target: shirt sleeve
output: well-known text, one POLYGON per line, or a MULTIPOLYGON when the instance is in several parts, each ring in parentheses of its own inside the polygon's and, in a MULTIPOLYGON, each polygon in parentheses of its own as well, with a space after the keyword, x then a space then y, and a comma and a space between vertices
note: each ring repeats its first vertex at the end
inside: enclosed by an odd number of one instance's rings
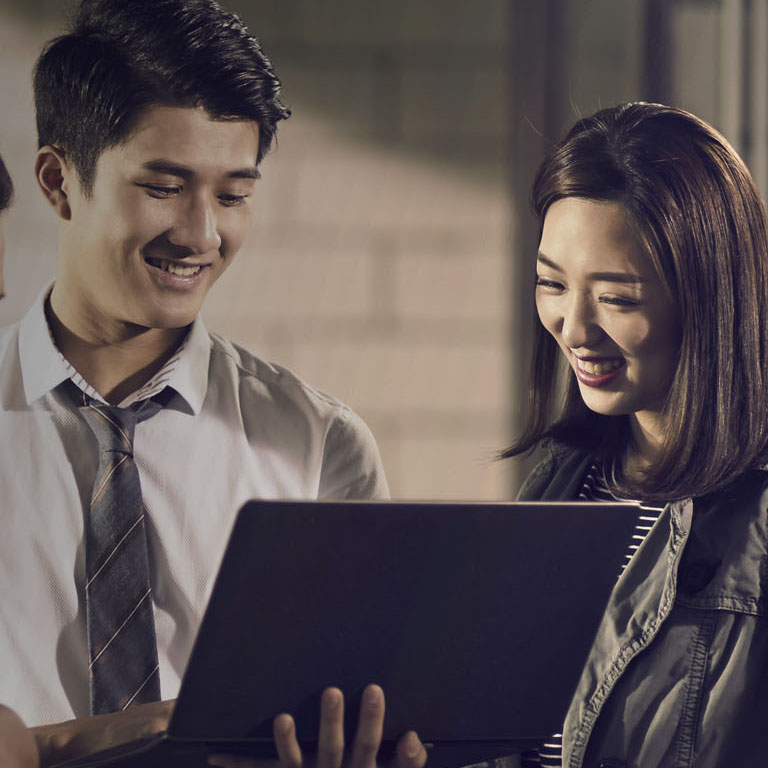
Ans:
POLYGON ((352 500, 383 499, 389 498, 389 490, 379 451, 372 433, 364 421, 347 407, 342 407, 331 423, 326 434, 318 495, 318 499, 348 499, 352 500))

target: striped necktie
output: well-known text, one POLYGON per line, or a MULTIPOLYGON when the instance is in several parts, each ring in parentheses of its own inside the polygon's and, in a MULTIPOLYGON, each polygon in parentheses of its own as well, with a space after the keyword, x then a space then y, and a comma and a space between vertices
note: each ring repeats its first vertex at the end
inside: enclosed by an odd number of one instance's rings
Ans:
POLYGON ((149 417, 161 407, 155 403, 146 400, 139 411, 114 407, 91 401, 82 406, 82 414, 98 440, 100 455, 86 529, 86 604, 89 657, 91 714, 100 714, 125 709, 134 704, 160 700, 158 659, 152 603, 144 509, 138 472, 133 455, 133 437, 136 423, 149 417))

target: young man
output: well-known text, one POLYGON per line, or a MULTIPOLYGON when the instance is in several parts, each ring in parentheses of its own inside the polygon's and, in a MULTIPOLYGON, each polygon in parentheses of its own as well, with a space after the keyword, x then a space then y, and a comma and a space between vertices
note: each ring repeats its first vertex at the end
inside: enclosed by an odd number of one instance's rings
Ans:
MULTIPOLYGON (((376 443, 362 421, 339 402, 206 330, 198 314, 207 291, 236 255, 252 219, 251 196, 278 122, 289 114, 278 99, 279 84, 268 59, 238 19, 209 0, 84 0, 68 33, 47 45, 37 64, 34 83, 40 149, 34 166, 39 186, 60 221, 57 277, 23 319, 0 335, 0 485, 4 498, 4 531, 0 546, 0 579, 15 588, 3 605, 0 626, 0 697, 35 725, 43 764, 150 733, 165 726, 175 696, 236 510, 249 497, 372 498, 387 494, 376 443), (124 518, 127 498, 136 517, 124 518)), ((371 688, 358 751, 365 766, 383 711, 382 692, 371 688)), ((341 702, 337 690, 326 693, 322 730, 338 759, 341 702)), ((293 766, 300 760, 289 720, 276 722, 280 754, 293 766)), ((418 741, 411 739, 405 765, 423 759, 418 741)))

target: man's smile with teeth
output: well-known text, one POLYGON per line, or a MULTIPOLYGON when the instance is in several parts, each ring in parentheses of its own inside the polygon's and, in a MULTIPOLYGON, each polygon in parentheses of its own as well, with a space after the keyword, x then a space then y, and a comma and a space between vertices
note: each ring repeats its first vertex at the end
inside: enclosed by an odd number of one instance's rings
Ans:
POLYGON ((598 362, 576 358, 578 367, 586 373, 596 375, 600 375, 612 372, 622 366, 624 361, 616 358, 598 362))
POLYGON ((152 266, 170 273, 181 276, 194 276, 204 267, 201 265, 185 265, 174 261, 150 257, 146 257, 146 262, 152 266))

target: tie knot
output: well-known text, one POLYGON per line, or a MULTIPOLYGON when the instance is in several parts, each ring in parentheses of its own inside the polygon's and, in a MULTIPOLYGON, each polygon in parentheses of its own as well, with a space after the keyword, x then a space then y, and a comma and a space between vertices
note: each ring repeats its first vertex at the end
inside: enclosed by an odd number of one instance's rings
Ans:
POLYGON ((94 402, 90 402, 82 406, 82 413, 97 439, 102 451, 117 451, 132 454, 134 433, 137 420, 137 413, 130 409, 116 407, 94 402))

